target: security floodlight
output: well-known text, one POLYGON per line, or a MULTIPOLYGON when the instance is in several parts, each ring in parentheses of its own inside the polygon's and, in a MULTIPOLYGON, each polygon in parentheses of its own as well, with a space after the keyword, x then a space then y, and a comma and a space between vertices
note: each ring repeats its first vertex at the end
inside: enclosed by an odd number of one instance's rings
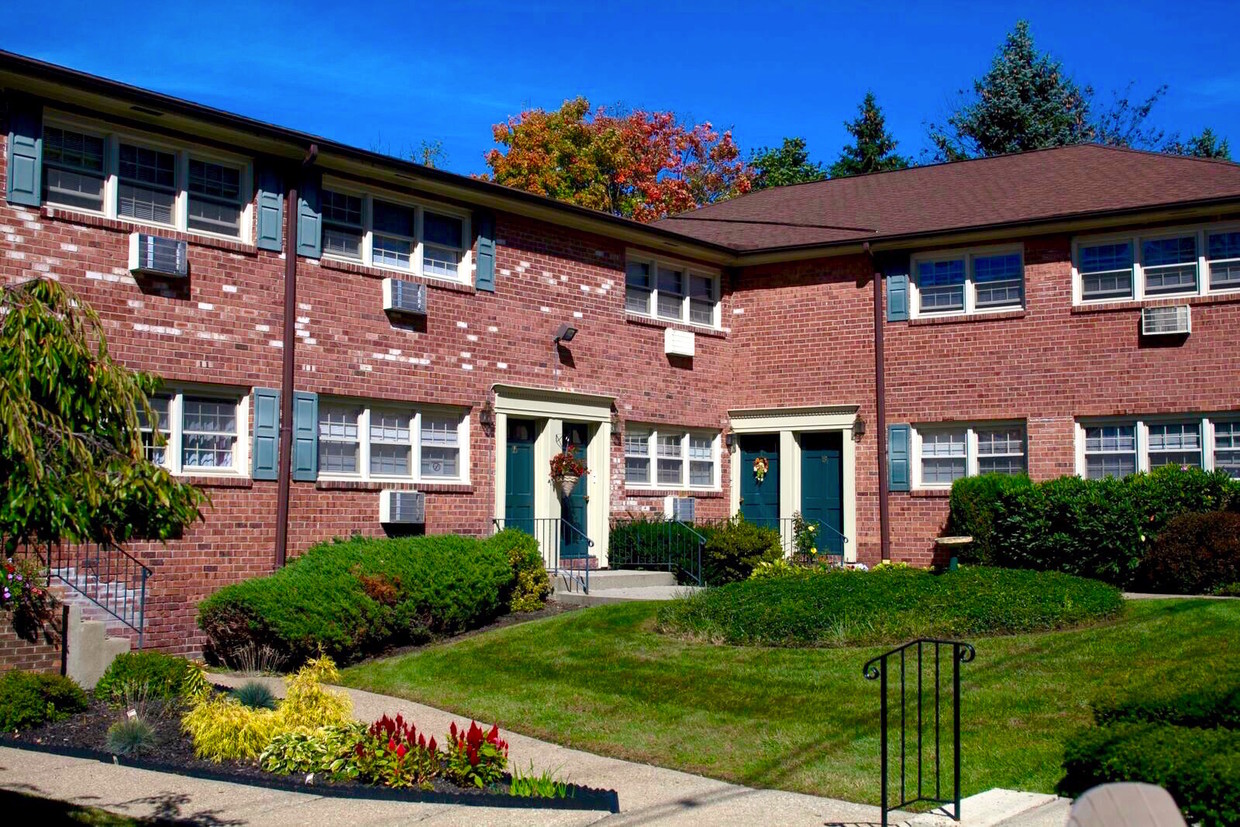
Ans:
POLYGON ((578 329, 567 324, 561 324, 557 331, 556 335, 553 341, 554 344, 559 345, 562 343, 567 343, 572 341, 578 331, 578 329))

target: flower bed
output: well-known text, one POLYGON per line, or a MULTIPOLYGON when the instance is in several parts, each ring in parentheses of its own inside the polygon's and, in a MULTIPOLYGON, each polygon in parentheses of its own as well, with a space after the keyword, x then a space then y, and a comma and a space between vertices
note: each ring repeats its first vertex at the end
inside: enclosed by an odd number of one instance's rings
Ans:
POLYGON ((508 749, 497 727, 455 726, 439 740, 399 717, 384 716, 370 725, 352 720, 348 696, 322 686, 321 680, 336 673, 328 659, 317 659, 289 680, 287 699, 278 703, 258 692, 220 692, 201 681, 190 681, 183 695, 169 698, 132 679, 115 680, 116 689, 92 700, 86 709, 0 737, 0 745, 96 759, 111 763, 199 777, 336 796, 504 806, 619 811, 615 793, 567 784, 550 776, 508 772, 508 749))

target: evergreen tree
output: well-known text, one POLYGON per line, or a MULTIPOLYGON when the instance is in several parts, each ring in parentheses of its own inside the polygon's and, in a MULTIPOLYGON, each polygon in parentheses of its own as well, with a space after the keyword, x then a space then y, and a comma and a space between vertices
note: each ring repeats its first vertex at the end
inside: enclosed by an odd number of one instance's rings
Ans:
POLYGON ((859 108, 859 114, 856 120, 845 123, 846 130, 854 137, 854 144, 843 147, 840 158, 828 169, 828 174, 833 178, 906 168, 911 165, 909 159, 895 153, 897 142, 886 129, 885 118, 872 91, 868 91, 859 108))
POLYGON ((972 98, 948 118, 946 125, 930 124, 930 137, 939 160, 956 160, 969 157, 988 156, 1092 141, 1095 136, 1095 128, 1090 118, 1091 89, 1079 87, 1057 60, 1036 50, 1027 21, 1021 20, 1006 38, 986 75, 974 82, 972 98))
POLYGON ((810 162, 804 138, 798 137, 783 138, 782 146, 778 148, 764 147, 754 152, 749 164, 756 172, 754 190, 822 180, 828 175, 819 162, 810 162))
POLYGON ((1205 128, 1200 134, 1190 137, 1187 141, 1173 140, 1167 147, 1165 151, 1174 154, 1204 158, 1231 161, 1228 139, 1218 137, 1211 128, 1205 128))

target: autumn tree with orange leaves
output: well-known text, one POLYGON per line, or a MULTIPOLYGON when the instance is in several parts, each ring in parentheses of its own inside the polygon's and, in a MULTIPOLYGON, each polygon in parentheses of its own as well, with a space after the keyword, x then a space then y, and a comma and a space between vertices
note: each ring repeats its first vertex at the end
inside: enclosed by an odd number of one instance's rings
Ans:
POLYGON ((485 155, 493 180, 501 184, 643 222, 648 222, 751 191, 755 174, 743 158, 729 131, 717 132, 710 122, 685 126, 672 112, 615 112, 602 107, 592 109, 587 99, 566 100, 558 110, 529 109, 493 128, 497 147, 485 155))

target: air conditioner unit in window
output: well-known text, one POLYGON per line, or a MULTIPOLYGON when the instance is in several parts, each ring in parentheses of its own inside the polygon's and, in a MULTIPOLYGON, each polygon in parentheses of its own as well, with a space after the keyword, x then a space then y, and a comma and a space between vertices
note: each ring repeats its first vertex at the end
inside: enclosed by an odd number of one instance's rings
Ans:
POLYGON ((668 495, 665 499, 665 516, 669 519, 692 524, 695 519, 695 499, 691 497, 681 497, 668 495))
POLYGON ((416 525, 425 523, 425 494, 421 492, 404 490, 389 490, 380 491, 380 513, 379 520, 381 524, 411 524, 416 525))
POLYGON ((426 315, 426 285, 404 281, 393 278, 384 278, 383 283, 383 292, 384 310, 391 313, 409 315, 426 315))
POLYGON ((1178 305, 1174 306, 1147 307, 1142 309, 1142 335, 1146 336, 1169 335, 1185 335, 1191 333, 1191 314, 1189 305, 1178 305))
POLYGON ((144 273, 170 277, 183 278, 188 275, 187 246, 185 241, 162 237, 138 232, 130 234, 130 243, 128 269, 135 273, 144 273))
POLYGON ((695 334, 690 331, 686 331, 673 328, 665 328, 665 355, 670 355, 686 357, 695 357, 695 334))

